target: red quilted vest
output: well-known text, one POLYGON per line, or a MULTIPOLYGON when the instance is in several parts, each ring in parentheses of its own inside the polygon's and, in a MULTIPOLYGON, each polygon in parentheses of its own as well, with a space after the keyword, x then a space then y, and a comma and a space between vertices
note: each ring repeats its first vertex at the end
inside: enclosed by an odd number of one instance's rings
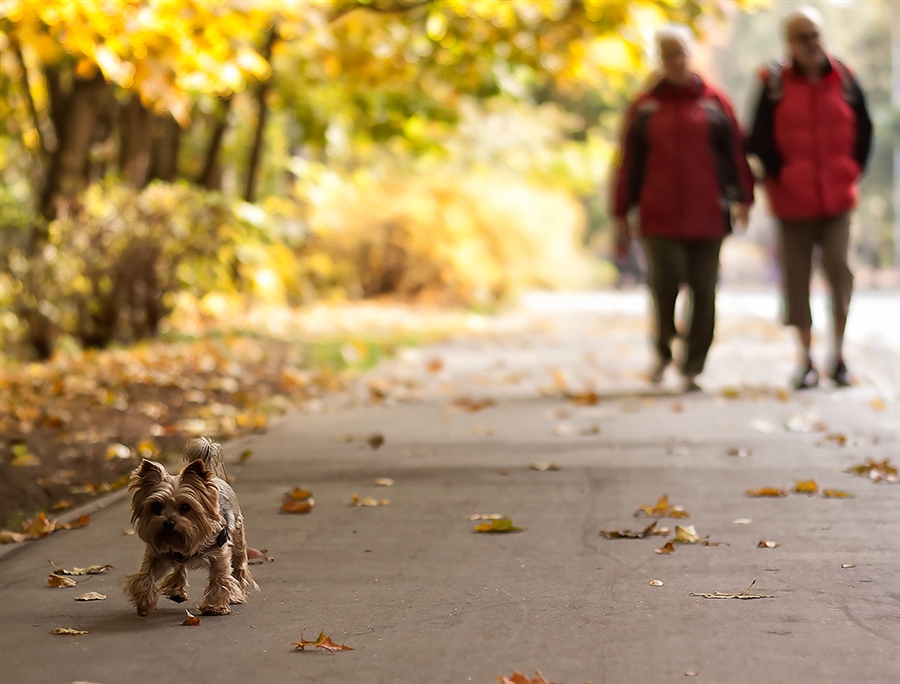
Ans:
POLYGON ((854 208, 857 200, 856 182, 862 172, 853 155, 856 131, 855 112, 845 99, 841 74, 838 65, 814 84, 790 66, 785 66, 782 78, 782 95, 775 112, 774 127, 775 144, 783 162, 778 178, 767 177, 766 185, 773 213, 781 219, 809 219, 838 215, 854 208))

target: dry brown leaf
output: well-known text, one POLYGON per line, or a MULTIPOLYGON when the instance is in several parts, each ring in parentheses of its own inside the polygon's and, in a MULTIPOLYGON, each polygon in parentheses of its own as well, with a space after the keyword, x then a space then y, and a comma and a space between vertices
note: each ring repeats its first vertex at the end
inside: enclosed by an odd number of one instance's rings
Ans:
POLYGON ((200 626, 200 618, 194 615, 189 611, 185 610, 186 616, 184 620, 181 624, 183 626, 200 626))
POLYGON ((538 670, 535 670, 535 676, 530 678, 515 670, 509 677, 505 676, 496 677, 501 684, 553 684, 547 681, 538 670))
POLYGON ((313 508, 315 503, 313 498, 309 498, 302 501, 287 500, 281 504, 280 511, 293 514, 302 514, 309 513, 313 508))
POLYGON ((376 478, 373 483, 376 487, 377 486, 389 487, 394 485, 394 480, 390 478, 383 477, 381 478, 376 478))
POLYGON ((829 489, 824 489, 822 493, 824 497, 829 498, 854 498, 854 495, 848 492, 843 490, 829 489))
POLYGON ((675 538, 672 540, 677 543, 692 544, 698 543, 701 541, 693 525, 687 526, 683 526, 677 525, 675 528, 675 538))
POLYGON ((573 393, 567 392, 563 395, 574 404, 584 406, 594 406, 598 404, 601 398, 593 391, 589 391, 582 393, 573 393))
POLYGON ((476 400, 466 397, 459 397, 451 401, 451 406, 467 412, 477 412, 496 405, 496 403, 493 399, 485 398, 487 399, 476 400))
POLYGON ((672 540, 669 540, 664 546, 654 551, 658 554, 670 554, 674 552, 675 548, 672 540))
POLYGON ((430 360, 426 364, 426 369, 431 373, 437 373, 441 371, 444 367, 444 362, 440 359, 435 358, 430 360))
POLYGON ((274 558, 268 557, 267 550, 259 550, 251 547, 247 547, 247 562, 251 565, 273 562, 274 558))
POLYGON ((73 579, 61 575, 51 574, 47 579, 49 586, 59 588, 67 588, 76 586, 78 584, 73 579))
POLYGON ((60 635, 83 635, 88 633, 87 631, 68 628, 57 627, 50 631, 49 634, 60 635))
POLYGON ((753 455, 752 449, 746 448, 741 448, 736 447, 728 449, 728 455, 741 458, 748 457, 753 455))
POLYGON ((135 531, 136 530, 132 529, 123 528, 122 530, 122 534, 126 536, 131 536, 135 535, 135 531))
POLYGON ((312 497, 312 493, 311 491, 300 489, 302 488, 297 487, 290 492, 285 494, 285 500, 292 501, 306 501, 312 497))
POLYGON ((659 587, 664 586, 664 582, 660 580, 656 579, 649 581, 650 586, 659 587))
POLYGON ((766 541, 762 540, 757 543, 757 548, 767 548, 771 549, 780 546, 780 543, 773 541, 766 541))
POLYGON ((542 472, 547 471, 558 471, 562 469, 556 464, 551 462, 535 462, 530 465, 530 469, 540 471, 542 472))
POLYGON ((367 444, 375 451, 385 444, 385 437, 380 433, 377 433, 370 436, 367 440, 367 444))
POLYGON ((717 591, 713 593, 697 593, 691 592, 689 596, 695 596, 710 599, 742 599, 746 600, 753 599, 776 598, 774 596, 762 594, 748 594, 749 590, 755 585, 756 580, 754 579, 750 586, 742 592, 737 594, 733 593, 723 593, 717 591))
POLYGON ((105 600, 108 598, 107 595, 94 591, 88 592, 75 597, 75 601, 94 601, 105 600))
POLYGON ((842 564, 841 567, 843 569, 851 569, 856 567, 856 564, 842 564))
POLYGON ((57 520, 48 520, 44 513, 40 513, 24 527, 23 531, 29 538, 38 539, 46 537, 56 529, 57 525, 57 520))
POLYGON ((504 518, 499 518, 488 521, 475 526, 472 530, 477 533, 506 533, 523 531, 523 528, 514 525, 512 519, 504 518))
POLYGON ((87 514, 79 516, 79 518, 69 523, 63 524, 58 524, 56 529, 64 529, 68 530, 81 528, 85 527, 90 524, 91 516, 87 514))
POLYGON ((663 494, 659 499, 657 503, 653 506, 645 505, 640 506, 635 512, 635 516, 645 515, 651 517, 687 518, 691 516, 684 510, 682 506, 672 505, 668 503, 667 495, 663 494))
POLYGON ((898 469, 891 464, 889 458, 882 461, 876 461, 868 457, 863 463, 847 469, 844 472, 855 474, 861 476, 867 477, 874 482, 884 481, 893 484, 898 483, 898 469))
POLYGON ((249 449, 245 449, 247 450, 242 451, 238 459, 238 463, 243 463, 250 458, 253 454, 253 450, 249 449))
POLYGON ((771 487, 765 487, 759 489, 746 491, 745 495, 749 497, 783 497, 788 495, 784 490, 771 487))
POLYGON ((870 403, 871 408, 876 411, 884 411, 886 408, 886 404, 884 400, 880 398, 873 398, 870 403))
POLYGON ((809 480, 807 481, 796 481, 792 492, 795 493, 807 494, 811 495, 818 492, 818 484, 813 480, 809 480))
POLYGON ((390 503, 387 499, 378 500, 371 496, 367 496, 360 498, 357 494, 353 493, 351 500, 351 506, 360 507, 369 507, 386 506, 390 503))
POLYGON ((58 566, 51 560, 47 560, 54 568, 54 574, 59 575, 81 576, 86 575, 105 574, 109 572, 109 570, 115 567, 110 564, 102 565, 94 565, 83 568, 74 567, 70 570, 58 566))
POLYGON ((2 530, 0 533, 0 544, 19 543, 29 538, 29 535, 23 533, 15 532, 8 530, 2 530))
POLYGON ((354 649, 348 646, 335 643, 332 639, 330 635, 327 636, 321 631, 319 637, 314 641, 304 640, 301 635, 299 642, 293 643, 297 650, 305 650, 305 646, 312 646, 326 650, 333 655, 337 651, 349 651, 354 649))
POLYGON ((663 536, 667 536, 670 531, 668 528, 656 528, 658 521, 654 521, 641 531, 623 530, 615 530, 611 531, 601 530, 598 535, 611 539, 642 539, 647 537, 656 535, 663 536))

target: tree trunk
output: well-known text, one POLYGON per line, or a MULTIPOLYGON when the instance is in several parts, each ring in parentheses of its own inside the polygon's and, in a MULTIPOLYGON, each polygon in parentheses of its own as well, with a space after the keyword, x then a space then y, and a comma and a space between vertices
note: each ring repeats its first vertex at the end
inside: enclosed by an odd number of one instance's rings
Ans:
POLYGON ((152 148, 151 163, 148 180, 158 179, 167 182, 174 182, 178 177, 178 160, 182 129, 171 114, 152 115, 151 126, 152 148))
POLYGON ((197 183, 208 190, 221 190, 221 172, 218 161, 225 132, 227 128, 232 96, 220 99, 221 104, 220 111, 208 146, 203 169, 197 183))
MULTIPOLYGON (((267 101, 267 97, 274 75, 268 79, 259 83, 256 92, 256 98, 258 113, 257 123, 249 157, 244 195, 244 200, 251 203, 255 201, 257 174, 260 160, 265 128, 269 111, 267 101)), ((263 58, 270 63, 273 47, 278 38, 277 26, 273 25, 270 29, 262 54, 263 58)))
POLYGON ((150 130, 152 114, 141 103, 139 95, 135 94, 131 95, 127 106, 123 108, 120 125, 121 134, 119 168, 122 178, 136 187, 143 187, 148 179, 151 160, 151 141, 150 130))
POLYGON ((89 80, 75 79, 71 91, 65 96, 54 84, 50 84, 51 95, 55 89, 58 100, 53 105, 54 120, 58 123, 57 131, 59 143, 52 157, 40 198, 41 213, 48 219, 56 218, 56 200, 61 197, 70 199, 86 186, 88 174, 88 157, 91 145, 101 113, 106 109, 110 86, 100 72, 89 80))

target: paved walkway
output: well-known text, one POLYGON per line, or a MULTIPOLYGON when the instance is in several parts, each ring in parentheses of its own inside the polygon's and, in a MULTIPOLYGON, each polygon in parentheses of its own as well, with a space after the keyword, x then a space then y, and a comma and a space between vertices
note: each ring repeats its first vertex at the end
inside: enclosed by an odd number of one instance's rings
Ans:
MULTIPOLYGON (((103 684, 315 682, 320 684, 494 682, 498 676, 538 669, 553 682, 896 682, 900 663, 900 485, 876 484, 841 471, 865 458, 900 460, 900 351, 879 343, 850 345, 849 356, 860 385, 841 391, 827 386, 802 394, 782 392, 793 366, 793 345, 785 331, 739 304, 739 293, 726 293, 702 394, 680 395, 675 373, 656 391, 642 378, 650 359, 640 295, 601 295, 606 306, 559 300, 492 321, 481 336, 405 352, 377 369, 352 392, 314 404, 277 422, 268 432, 225 445, 251 542, 276 560, 252 568, 262 590, 227 617, 203 617, 199 627, 182 627, 183 608, 163 600, 158 611, 139 619, 118 587, 124 575, 138 568, 143 545, 130 535, 128 500, 107 500, 87 527, 3 550, 0 560, 0 680, 5 684, 88 681, 103 684), (689 520, 660 519, 660 525, 690 524, 719 546, 677 545, 670 555, 657 554, 665 539, 609 540, 599 530, 641 529, 653 519, 632 517, 639 505, 654 504, 663 493, 691 514, 689 520), (763 487, 787 488, 807 479, 854 495, 844 500, 794 494, 779 498, 748 498, 744 490, 763 487), (77 589, 50 589, 48 559, 65 568, 112 563, 112 572, 80 579, 77 589), (515 534, 473 534, 469 515, 495 513, 508 515, 525 530, 515 534), (309 515, 278 514, 282 494, 297 485, 312 490, 317 505, 309 515), (334 654, 294 650, 292 643, 322 631, 355 650, 334 654), (741 593, 754 581, 761 600, 705 599, 691 593, 741 593), (391 500, 387 507, 350 507, 352 494, 391 500), (104 602, 74 602, 86 590, 109 595, 104 602), (50 636, 55 626, 87 630, 83 636, 50 636), (374 450, 365 440, 382 434, 384 445, 374 450), (393 478, 392 488, 375 487, 375 478, 393 478), (560 470, 535 470, 533 464, 550 462, 560 470), (777 541, 778 548, 758 548, 758 541, 777 541)), ((197 572, 191 577, 195 600, 205 579, 197 572)))

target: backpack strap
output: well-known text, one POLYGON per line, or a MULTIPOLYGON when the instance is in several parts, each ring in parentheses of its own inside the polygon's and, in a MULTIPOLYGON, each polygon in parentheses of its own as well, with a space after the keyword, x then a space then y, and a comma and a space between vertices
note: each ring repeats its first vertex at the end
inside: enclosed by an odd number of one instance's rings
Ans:
POLYGON ((771 62, 762 69, 762 75, 765 85, 765 93, 768 100, 774 103, 780 102, 783 95, 783 80, 784 64, 780 62, 771 62))

